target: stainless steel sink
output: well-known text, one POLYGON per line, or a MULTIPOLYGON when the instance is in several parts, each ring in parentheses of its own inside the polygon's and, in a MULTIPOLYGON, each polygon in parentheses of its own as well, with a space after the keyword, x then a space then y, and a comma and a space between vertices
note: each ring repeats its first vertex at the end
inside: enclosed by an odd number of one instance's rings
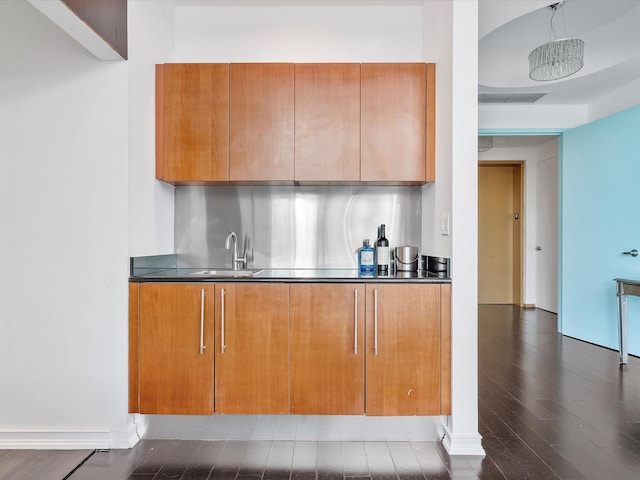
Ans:
POLYGON ((245 269, 241 270, 225 269, 217 269, 213 270, 206 270, 195 272, 188 274, 192 276, 207 277, 251 277, 263 271, 263 269, 245 269))

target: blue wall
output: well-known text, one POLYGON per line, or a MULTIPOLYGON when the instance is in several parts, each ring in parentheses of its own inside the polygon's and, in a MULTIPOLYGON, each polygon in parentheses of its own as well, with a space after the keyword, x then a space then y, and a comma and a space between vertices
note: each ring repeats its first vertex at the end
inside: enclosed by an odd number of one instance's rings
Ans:
MULTIPOLYGON (((635 258, 620 253, 635 248, 640 250, 640 106, 638 106, 568 131, 563 134, 561 173, 561 329, 564 334, 618 350, 617 330, 615 277, 640 279, 640 256, 635 258)), ((629 302, 629 353, 640 356, 640 297, 630 297, 629 302)))

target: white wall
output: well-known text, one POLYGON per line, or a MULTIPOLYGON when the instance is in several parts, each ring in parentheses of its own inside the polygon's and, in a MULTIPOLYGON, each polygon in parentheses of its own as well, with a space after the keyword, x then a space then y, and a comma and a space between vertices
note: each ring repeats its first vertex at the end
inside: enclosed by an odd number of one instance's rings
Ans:
POLYGON ((159 63, 172 62, 174 57, 174 7, 172 2, 166 2, 137 0, 128 2, 129 27, 128 31, 129 53, 129 250, 130 256, 137 256, 174 253, 174 186, 155 179, 155 64, 159 63))
POLYGON ((133 418, 128 412, 128 333, 127 284, 129 255, 173 252, 173 188, 154 179, 155 150, 154 63, 173 59, 173 3, 129 1, 129 62, 100 62, 28 3, 19 0, 0 2, 0 143, 3 147, 2 166, 8 180, 0 192, 4 235, 0 237, 0 253, 5 272, 0 290, 0 417, 0 448, 125 448, 137 440, 133 418))
POLYGON ((423 18, 424 61, 436 63, 436 182, 422 186, 423 198, 422 253, 430 255, 451 257, 451 236, 443 236, 440 232, 440 221, 443 215, 448 215, 451 222, 452 196, 452 164, 451 160, 452 146, 451 140, 452 132, 453 45, 452 23, 453 19, 453 3, 434 0, 424 1, 423 18))
POLYGON ((27 2, 3 0, 0 4, 0 159, 4 180, 0 195, 2 231, 0 238, 0 262, 3 268, 0 284, 0 447, 105 447, 128 442, 131 424, 127 409, 127 86, 128 66, 125 62, 100 62, 27 2))
POLYGON ((176 40, 175 49, 176 61, 183 62, 371 62, 396 61, 422 61, 422 10, 420 5, 408 5, 392 6, 378 5, 374 6, 325 6, 177 7, 176 12, 176 40))

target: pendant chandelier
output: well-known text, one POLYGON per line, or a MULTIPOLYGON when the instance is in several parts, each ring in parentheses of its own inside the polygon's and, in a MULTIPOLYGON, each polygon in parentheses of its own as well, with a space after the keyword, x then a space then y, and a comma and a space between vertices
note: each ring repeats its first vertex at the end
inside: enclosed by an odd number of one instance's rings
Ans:
MULTIPOLYGON (((570 38, 556 39, 556 33, 553 26, 553 22, 556 12, 563 6, 564 1, 547 6, 552 12, 550 23, 550 29, 549 42, 538 47, 531 52, 528 57, 530 70, 529 76, 532 80, 541 81, 548 81, 560 79, 571 75, 580 70, 584 64, 584 43, 581 39, 570 38), (550 39, 553 34, 553 40, 550 39)), ((566 22, 565 24, 565 36, 566 34, 566 22)))

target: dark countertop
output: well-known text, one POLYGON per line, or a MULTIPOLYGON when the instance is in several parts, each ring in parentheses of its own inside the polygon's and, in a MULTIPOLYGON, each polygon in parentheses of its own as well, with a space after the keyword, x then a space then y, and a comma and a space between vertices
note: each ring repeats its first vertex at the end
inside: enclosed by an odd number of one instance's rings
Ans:
POLYGON ((232 273, 228 276, 209 276, 196 274, 208 270, 216 270, 212 268, 136 268, 130 277, 130 282, 139 283, 165 282, 176 283, 197 283, 201 282, 216 283, 243 282, 300 283, 434 283, 451 283, 451 278, 424 271, 412 272, 398 272, 394 274, 384 276, 360 274, 357 269, 263 269, 253 276, 234 277, 232 273))

